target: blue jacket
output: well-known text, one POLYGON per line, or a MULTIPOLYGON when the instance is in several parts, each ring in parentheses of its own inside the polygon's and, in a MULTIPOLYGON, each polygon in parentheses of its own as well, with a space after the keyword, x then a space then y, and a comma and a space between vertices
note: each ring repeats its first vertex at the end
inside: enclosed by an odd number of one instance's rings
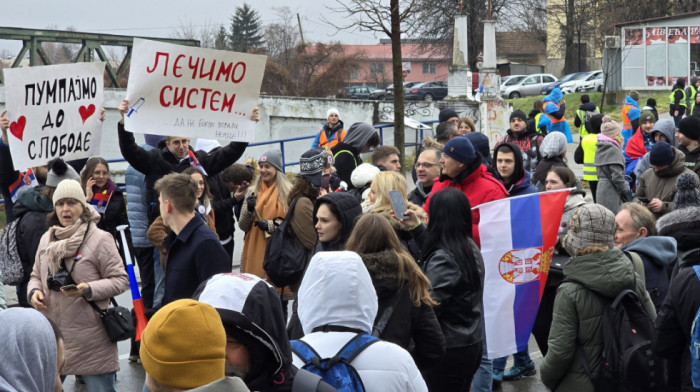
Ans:
POLYGON ((173 232, 167 235, 163 243, 167 250, 167 257, 165 267, 165 291, 162 303, 163 306, 178 299, 191 298, 200 284, 215 274, 231 272, 232 268, 231 258, 225 250, 212 230, 205 225, 202 217, 196 214, 177 235, 173 232))
POLYGON ((669 273, 676 258, 677 252, 677 243, 675 238, 663 236, 650 236, 636 239, 620 249, 625 252, 634 252, 638 254, 642 260, 644 267, 646 288, 657 311, 659 310, 667 294, 669 287, 669 273))
MULTIPOLYGON (((131 166, 128 166, 125 173, 126 192, 128 217, 131 233, 133 246, 137 248, 148 248, 152 246, 147 237, 148 223, 148 208, 146 198, 146 190, 145 175, 135 169, 131 166)), ((146 150, 150 150, 154 148, 147 144, 140 146, 146 150)))
MULTIPOLYGON (((559 107, 557 107, 559 101, 562 99, 563 95, 559 88, 554 88, 551 93, 543 98, 544 108, 544 112, 549 116, 558 119, 563 118, 567 105, 563 104, 559 107)), ((567 143, 572 143, 573 140, 570 128, 567 121, 561 121, 559 122, 553 122, 550 127, 550 130, 564 133, 567 139, 567 143)))
POLYGON ((509 193, 509 197, 525 195, 534 193, 538 193, 538 189, 531 184, 531 175, 529 171, 525 170, 525 174, 523 178, 515 184, 509 185, 504 185, 509 193))

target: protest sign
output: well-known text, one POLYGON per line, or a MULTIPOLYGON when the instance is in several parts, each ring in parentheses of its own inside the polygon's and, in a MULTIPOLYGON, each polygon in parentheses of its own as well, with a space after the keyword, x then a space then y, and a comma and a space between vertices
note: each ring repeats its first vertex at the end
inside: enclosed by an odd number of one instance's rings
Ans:
POLYGON ((83 63, 4 69, 7 118, 11 121, 8 137, 14 165, 17 170, 24 170, 31 167, 46 164, 52 159, 60 157, 66 160, 72 160, 99 155, 101 137, 102 123, 99 119, 103 101, 103 76, 105 63, 101 62, 83 63))
POLYGON ((197 137, 230 141, 253 141, 255 124, 250 117, 257 104, 266 62, 266 56, 248 54, 178 45, 134 38, 133 52, 127 91, 129 110, 125 117, 125 128, 129 131, 139 133, 149 133, 167 136, 197 137))

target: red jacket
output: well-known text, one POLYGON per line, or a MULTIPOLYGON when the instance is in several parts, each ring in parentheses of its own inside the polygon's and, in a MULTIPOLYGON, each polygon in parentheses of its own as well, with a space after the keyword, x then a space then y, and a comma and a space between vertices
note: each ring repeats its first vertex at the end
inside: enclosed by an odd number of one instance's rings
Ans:
MULTIPOLYGON (((448 187, 455 187, 463 192, 467 197, 472 208, 487 202, 506 198, 508 193, 502 184, 489 173, 486 167, 482 164, 472 173, 461 180, 461 174, 456 177, 457 182, 451 179, 445 179, 435 183, 427 200, 423 207, 425 211, 429 214, 429 209, 430 197, 439 191, 448 187)), ((480 218, 479 209, 472 209, 473 239, 480 248, 480 238, 478 228, 480 218)))

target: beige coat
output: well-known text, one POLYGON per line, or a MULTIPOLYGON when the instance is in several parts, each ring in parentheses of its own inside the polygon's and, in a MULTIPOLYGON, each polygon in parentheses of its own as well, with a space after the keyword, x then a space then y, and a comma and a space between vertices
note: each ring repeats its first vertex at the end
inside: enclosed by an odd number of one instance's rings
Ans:
MULTIPOLYGON (((58 325, 64 337, 65 353, 65 364, 61 374, 95 375, 119 371, 119 366, 117 344, 110 341, 98 313, 81 297, 73 298, 48 288, 47 284, 49 256, 45 251, 48 244, 54 240, 47 231, 41 238, 27 292, 31 293, 33 289, 40 289, 45 297, 45 305, 49 308, 41 313, 58 325)), ((129 280, 113 238, 109 233, 97 228, 94 219, 90 226, 85 240, 78 253, 83 256, 76 262, 73 256, 64 259, 68 271, 75 265, 71 274, 76 283, 87 282, 92 290, 92 298, 100 308, 108 308, 109 299, 127 291, 129 280)), ((123 302, 122 306, 129 305, 123 302)))

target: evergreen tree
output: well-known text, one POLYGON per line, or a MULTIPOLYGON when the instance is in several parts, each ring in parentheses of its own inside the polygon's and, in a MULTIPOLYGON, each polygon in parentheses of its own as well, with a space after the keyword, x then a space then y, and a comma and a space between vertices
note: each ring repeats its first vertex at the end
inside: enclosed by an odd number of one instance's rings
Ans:
POLYGON ((257 11, 253 9, 246 3, 241 6, 236 8, 235 14, 231 17, 231 23, 229 35, 230 47, 233 51, 242 52, 247 52, 252 49, 262 47, 264 43, 262 31, 262 21, 257 11))
POLYGON ((215 38, 215 42, 214 45, 215 49, 222 50, 228 50, 229 46, 228 35, 224 25, 221 25, 219 30, 215 38))

